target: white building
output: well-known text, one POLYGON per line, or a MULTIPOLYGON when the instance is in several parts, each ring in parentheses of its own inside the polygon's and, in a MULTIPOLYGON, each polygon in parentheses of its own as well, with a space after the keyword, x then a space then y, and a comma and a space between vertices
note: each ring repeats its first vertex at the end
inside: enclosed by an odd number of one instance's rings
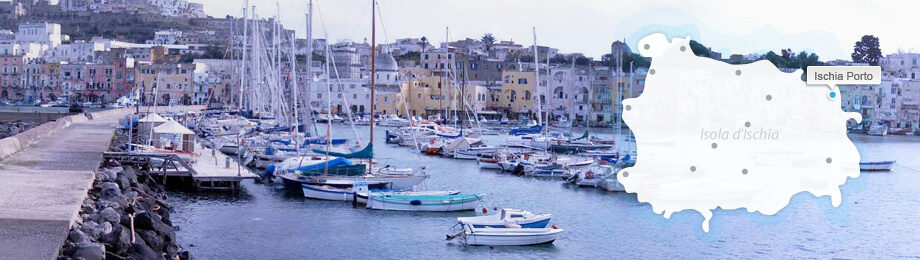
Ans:
POLYGON ((370 96, 369 79, 363 78, 351 78, 333 79, 328 83, 325 77, 319 81, 313 82, 310 93, 310 104, 313 111, 319 113, 328 113, 331 104, 331 112, 334 114, 346 114, 345 109, 350 109, 354 114, 370 113, 370 96))
MULTIPOLYGON (((543 94, 548 98, 550 112, 553 117, 563 117, 570 120, 580 117, 584 118, 590 112, 590 93, 591 85, 588 74, 586 70, 569 67, 558 67, 550 69, 548 84, 543 94)), ((542 78, 547 76, 541 75, 542 78)))
POLYGON ((61 28, 61 24, 45 23, 21 23, 15 35, 15 40, 20 43, 35 43, 43 45, 47 45, 49 49, 54 48, 60 45, 62 41, 61 28))
POLYGON ((46 52, 43 56, 47 62, 56 63, 64 61, 76 63, 77 62, 84 63, 82 62, 90 63, 95 62, 95 52, 107 50, 104 45, 105 44, 94 42, 77 41, 69 44, 63 44, 46 52))
POLYGON ((158 44, 162 45, 169 44, 178 44, 179 40, 183 35, 183 32, 181 31, 171 29, 169 30, 161 30, 155 32, 154 40, 148 40, 146 44, 158 44))

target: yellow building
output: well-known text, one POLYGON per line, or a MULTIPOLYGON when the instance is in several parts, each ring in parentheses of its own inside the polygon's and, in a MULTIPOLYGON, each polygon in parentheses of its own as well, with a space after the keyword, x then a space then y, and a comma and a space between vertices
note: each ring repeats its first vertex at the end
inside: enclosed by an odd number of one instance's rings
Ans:
MULTIPOLYGON (((535 95, 534 80, 535 72, 505 71, 502 74, 502 83, 501 92, 494 103, 497 107, 512 115, 528 115, 534 113, 535 95)), ((512 116, 516 118, 519 116, 512 116)))
POLYGON ((382 114, 396 114, 402 117, 410 116, 435 117, 442 115, 447 111, 454 115, 458 112, 466 120, 466 113, 471 110, 478 112, 485 110, 489 97, 488 89, 483 86, 467 86, 459 87, 452 83, 452 79, 436 76, 421 76, 403 82, 400 87, 400 92, 394 93, 378 94, 376 100, 376 112, 382 114), (460 95, 460 89, 464 91, 460 95))
POLYGON ((136 86, 142 90, 144 95, 143 102, 149 104, 154 102, 154 92, 158 93, 157 94, 156 102, 161 105, 176 104, 190 104, 192 100, 193 88, 192 89, 195 64, 141 64, 137 68, 136 86))

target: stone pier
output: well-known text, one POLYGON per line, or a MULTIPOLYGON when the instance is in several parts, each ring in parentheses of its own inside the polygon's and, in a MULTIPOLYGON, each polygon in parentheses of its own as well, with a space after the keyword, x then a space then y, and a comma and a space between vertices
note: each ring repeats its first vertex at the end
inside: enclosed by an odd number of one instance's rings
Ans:
MULTIPOLYGON (((108 149, 119 119, 133 112, 133 109, 117 109, 88 114, 90 119, 82 114, 64 117, 0 141, 0 174, 0 259, 55 259, 66 237, 70 227, 78 216, 80 207, 94 179, 94 172, 100 165, 104 152, 108 149)), ((187 110, 200 110, 202 107, 194 107, 187 110)))

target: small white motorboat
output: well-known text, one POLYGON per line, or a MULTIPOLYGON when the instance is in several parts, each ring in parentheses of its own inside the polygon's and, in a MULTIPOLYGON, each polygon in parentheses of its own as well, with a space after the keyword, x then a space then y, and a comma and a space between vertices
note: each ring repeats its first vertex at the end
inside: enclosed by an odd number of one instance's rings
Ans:
POLYGON ((896 162, 897 161, 880 161, 876 162, 861 162, 859 163, 861 172, 862 171, 890 171, 892 167, 896 162))
POLYGON ((521 246, 553 243, 564 230, 553 227, 541 228, 476 228, 471 225, 464 225, 462 232, 452 236, 448 235, 449 240, 459 237, 464 244, 478 246, 521 246))
POLYGON ((551 218, 551 214, 535 214, 529 211, 507 208, 503 208, 496 214, 473 217, 458 217, 457 219, 460 224, 471 225, 475 228, 482 228, 486 227, 499 228, 504 228, 515 225, 522 228, 545 228, 548 224, 551 218))
POLYGON ((355 186, 357 182, 359 186, 365 186, 372 190, 377 189, 390 189, 391 182, 387 181, 355 181, 354 179, 343 179, 337 178, 335 179, 328 179, 315 181, 302 184, 303 193, 305 198, 324 200, 343 201, 352 201, 356 195, 356 191, 355 186))

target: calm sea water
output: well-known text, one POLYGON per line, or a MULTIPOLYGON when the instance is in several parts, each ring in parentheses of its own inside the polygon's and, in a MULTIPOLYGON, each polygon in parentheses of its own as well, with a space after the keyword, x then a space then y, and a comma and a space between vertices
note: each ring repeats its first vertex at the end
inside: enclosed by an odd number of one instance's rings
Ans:
MULTIPOLYGON (((753 257, 882 258, 900 257, 920 258, 920 226, 920 171, 920 137, 891 136, 885 137, 849 136, 856 143, 864 160, 897 160, 898 164, 892 172, 864 173, 842 186, 844 197, 841 207, 833 208, 828 197, 817 198, 805 193, 796 195, 788 207, 772 217, 739 210, 716 210, 710 233, 701 230, 702 215, 693 211, 677 212, 668 220, 653 213, 650 204, 638 202, 634 194, 617 193, 566 186, 555 180, 518 177, 480 169, 475 162, 424 156, 420 159, 411 149, 383 144, 383 128, 375 136, 375 152, 382 163, 401 166, 427 165, 431 177, 426 184, 428 189, 461 189, 467 192, 485 193, 488 207, 512 207, 553 214, 552 222, 565 230, 565 237, 553 244, 528 247, 467 247, 443 240, 458 216, 475 216, 478 212, 442 213, 395 212, 352 208, 350 203, 309 200, 287 194, 279 184, 244 183, 244 191, 239 195, 172 193, 170 200, 175 209, 172 221, 182 229, 178 232, 179 242, 201 259, 513 259, 663 258, 749 258, 753 257)), ((354 138, 349 127, 335 126, 334 137, 354 138)), ((487 143, 498 144, 503 137, 487 137, 487 143)), ((357 132, 366 140, 367 127, 360 127, 357 132)))

